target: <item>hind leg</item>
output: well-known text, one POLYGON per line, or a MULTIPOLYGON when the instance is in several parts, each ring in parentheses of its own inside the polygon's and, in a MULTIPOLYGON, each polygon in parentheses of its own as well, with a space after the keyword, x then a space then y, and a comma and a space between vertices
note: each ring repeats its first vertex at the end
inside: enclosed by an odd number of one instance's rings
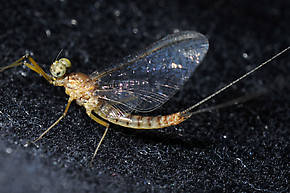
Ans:
POLYGON ((109 128, 109 123, 106 122, 98 118, 91 113, 91 111, 87 111, 88 116, 94 120, 96 122, 106 127, 106 128, 104 132, 101 139, 98 144, 92 158, 90 162, 90 165, 92 165, 92 163, 98 151, 100 146, 103 141, 103 140, 105 137, 109 128))

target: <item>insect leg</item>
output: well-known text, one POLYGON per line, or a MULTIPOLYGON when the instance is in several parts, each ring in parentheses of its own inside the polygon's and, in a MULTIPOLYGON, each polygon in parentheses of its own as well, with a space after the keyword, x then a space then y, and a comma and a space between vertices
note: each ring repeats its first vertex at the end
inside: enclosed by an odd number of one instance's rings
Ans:
POLYGON ((18 66, 23 65, 27 66, 29 68, 39 74, 43 76, 47 81, 51 83, 53 78, 49 75, 44 72, 43 70, 32 57, 28 55, 27 55, 22 56, 22 57, 11 64, 7 66, 3 67, 0 68, 0 72, 1 72, 7 69, 18 66), (32 64, 27 63, 26 60, 27 58, 31 63, 32 64))
POLYGON ((0 72, 1 72, 7 69, 18 66, 23 64, 23 60, 27 59, 26 58, 26 54, 25 56, 22 56, 22 57, 11 64, 7 66, 2 67, 0 68, 0 72))
POLYGON ((102 142, 106 135, 109 128, 109 123, 106 122, 98 118, 91 113, 91 111, 87 111, 88 116, 98 123, 106 127, 105 132, 104 132, 102 137, 98 144, 96 149, 90 162, 90 165, 92 165, 92 163, 95 157, 102 142))
POLYGON ((109 128, 109 127, 110 126, 106 127, 105 132, 104 132, 102 137, 98 144, 96 149, 90 162, 91 167, 93 162, 93 161, 101 144, 103 140, 106 135, 109 128))
POLYGON ((26 63, 23 64, 25 65, 36 72, 44 77, 47 81, 51 83, 52 81, 52 77, 44 72, 43 70, 31 56, 28 56, 28 60, 30 61, 32 65, 29 65, 26 63))
POLYGON ((58 124, 63 117, 65 117, 66 113, 67 114, 69 107, 71 103, 74 99, 73 98, 69 98, 69 99, 64 112, 62 116, 56 121, 45 131, 35 140, 32 142, 34 143, 41 139, 47 132, 57 124, 58 124))

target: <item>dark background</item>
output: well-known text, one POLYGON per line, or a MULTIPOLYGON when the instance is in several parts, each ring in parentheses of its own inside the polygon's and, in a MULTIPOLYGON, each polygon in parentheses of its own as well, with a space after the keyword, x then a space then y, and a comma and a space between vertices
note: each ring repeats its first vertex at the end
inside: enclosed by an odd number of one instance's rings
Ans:
MULTIPOLYGON (((0 192, 126 192, 289 192, 289 128, 290 124, 289 89, 290 56, 288 52, 258 72, 209 102, 206 106, 218 104, 240 96, 267 91, 267 93, 246 103, 209 113, 200 114, 177 126, 153 131, 137 131, 116 126, 112 126, 99 151, 92 168, 89 167, 89 162, 104 128, 93 121, 85 114, 85 110, 73 103, 66 118, 37 143, 39 147, 34 146, 24 147, 26 141, 36 138, 62 114, 67 100, 63 88, 53 87, 31 70, 21 67, 8 70, 0 74, 0 192)), ((209 38, 210 48, 207 56, 192 78, 177 95, 156 113, 169 113, 184 109, 261 63, 290 44, 290 3, 286 1, 228 1, 224 0, 212 1, 169 1, 165 0, 129 1, 41 1, 14 0, 0 2, 0 50, 1 66, 7 65, 20 57, 27 51, 33 52, 35 58, 46 71, 59 52, 63 49, 61 56, 70 58, 73 64, 72 71, 81 71, 87 73, 102 69, 107 65, 146 46, 164 36, 178 30, 195 30, 204 34, 209 38)))

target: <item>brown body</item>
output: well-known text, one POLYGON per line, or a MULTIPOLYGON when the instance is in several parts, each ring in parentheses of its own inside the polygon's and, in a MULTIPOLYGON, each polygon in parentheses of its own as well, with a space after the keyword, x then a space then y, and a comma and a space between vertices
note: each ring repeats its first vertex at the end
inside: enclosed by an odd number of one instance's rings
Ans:
POLYGON ((89 78, 90 77, 82 73, 72 73, 60 79, 57 79, 52 83, 56 86, 65 86, 65 92, 74 100, 76 100, 77 104, 85 107, 88 114, 89 114, 93 111, 102 118, 112 123, 126 127, 138 129, 156 129, 166 127, 173 125, 177 125, 187 119, 189 117, 182 116, 180 112, 168 115, 162 116, 144 116, 134 115, 127 113, 123 113, 118 116, 111 116, 112 114, 116 115, 118 110, 109 104, 99 99, 99 97, 95 95, 95 91, 97 88, 96 81, 89 78))

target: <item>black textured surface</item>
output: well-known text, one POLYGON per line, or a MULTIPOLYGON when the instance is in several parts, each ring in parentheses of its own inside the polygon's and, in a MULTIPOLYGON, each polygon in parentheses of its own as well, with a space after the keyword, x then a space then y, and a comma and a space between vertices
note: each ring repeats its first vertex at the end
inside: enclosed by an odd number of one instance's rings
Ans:
MULTIPOLYGON (((32 145, 26 148, 23 145, 26 141, 35 138, 59 117, 64 109, 67 97, 61 88, 51 87, 45 80, 26 68, 20 67, 8 70, 0 74, 0 192, 183 192, 289 192, 289 128, 290 124, 289 87, 290 58, 288 53, 215 99, 211 104, 217 104, 235 97, 267 88, 271 92, 247 103, 215 112, 199 115, 177 126, 154 131, 138 131, 112 126, 97 156, 92 169, 87 165, 104 129, 87 117, 83 109, 73 103, 66 118, 39 142, 39 148, 32 145)), ((290 44, 289 10, 290 3, 286 1, 214 1, 153 1, 98 1, 94 3, 79 1, 2 1, 0 5, 0 50, 1 66, 7 65, 21 56, 28 50, 33 52, 35 59, 47 70, 60 50, 64 49, 62 55, 71 59, 73 63, 72 71, 79 71, 90 73, 131 53, 176 30, 196 30, 209 37, 210 47, 208 54, 203 63, 183 90, 168 103, 160 112, 166 113, 184 109, 218 88, 244 73, 290 44)))

